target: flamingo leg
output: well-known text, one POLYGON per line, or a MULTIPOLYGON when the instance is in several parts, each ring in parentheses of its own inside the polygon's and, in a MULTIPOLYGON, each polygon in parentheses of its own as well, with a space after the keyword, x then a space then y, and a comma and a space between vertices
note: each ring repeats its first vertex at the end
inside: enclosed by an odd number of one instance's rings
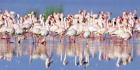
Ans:
POLYGON ((65 52, 63 61, 63 65, 67 65, 67 60, 66 62, 67 55, 66 57, 66 52, 65 52))

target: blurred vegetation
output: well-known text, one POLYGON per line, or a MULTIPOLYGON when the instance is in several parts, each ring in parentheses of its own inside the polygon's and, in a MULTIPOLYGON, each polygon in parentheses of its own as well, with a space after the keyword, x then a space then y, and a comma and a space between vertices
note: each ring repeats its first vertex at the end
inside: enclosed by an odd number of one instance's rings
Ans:
POLYGON ((31 9, 29 10, 24 14, 34 14, 35 16, 39 16, 39 10, 35 9, 31 9))
POLYGON ((44 15, 44 16, 46 20, 50 14, 51 15, 54 13, 62 13, 63 11, 63 7, 61 6, 57 6, 55 7, 50 7, 46 8, 44 15))

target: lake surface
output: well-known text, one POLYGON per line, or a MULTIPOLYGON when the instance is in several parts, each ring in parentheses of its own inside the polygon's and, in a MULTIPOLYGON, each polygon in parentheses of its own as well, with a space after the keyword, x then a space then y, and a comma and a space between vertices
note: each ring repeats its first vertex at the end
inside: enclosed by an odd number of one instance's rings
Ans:
MULTIPOLYGON (((140 4, 139 6, 140 1, 138 0, 1 0, 0 3, 0 8, 1 10, 5 10, 6 9, 15 11, 20 14, 23 15, 27 13, 28 11, 33 10, 37 11, 36 10, 40 13, 42 13, 45 11, 46 7, 55 6, 63 6, 65 15, 69 14, 73 14, 78 12, 79 10, 84 9, 89 11, 98 12, 103 10, 104 11, 109 11, 113 13, 113 17, 120 15, 121 15, 122 11, 128 10, 129 11, 135 10, 136 9, 138 10, 138 14, 140 14, 140 4)), ((48 70, 139 70, 140 68, 140 59, 138 51, 139 51, 140 39, 138 36, 140 36, 139 34, 136 38, 136 36, 132 37, 129 41, 125 42, 124 44, 132 48, 133 48, 133 61, 125 66, 116 67, 116 63, 117 59, 114 59, 109 61, 103 60, 99 61, 98 56, 98 51, 94 58, 92 58, 91 57, 89 66, 86 68, 81 67, 83 66, 75 66, 74 63, 74 57, 70 57, 68 56, 67 60, 69 61, 68 65, 64 66, 61 61, 60 63, 60 58, 57 54, 57 52, 52 52, 54 53, 52 58, 53 62, 48 70)), ((27 39, 22 41, 22 42, 23 43, 18 46, 22 46, 23 55, 17 58, 15 54, 11 62, 2 59, 1 61, 0 59, 0 70, 46 70, 45 65, 45 61, 39 59, 31 61, 33 62, 31 63, 29 63, 29 55, 27 54, 28 52, 29 47, 33 47, 35 45, 32 45, 32 39, 27 39)), ((83 49, 86 45, 86 42, 90 42, 90 47, 97 47, 97 48, 101 46, 105 47, 106 46, 111 47, 109 46, 114 46, 112 42, 109 40, 103 41, 99 41, 95 39, 90 41, 86 41, 85 39, 83 40, 78 41, 78 45, 79 43, 82 47, 83 49)), ((57 38, 52 41, 51 37, 49 37, 47 38, 48 46, 51 47, 56 48, 60 45, 61 45, 58 40, 60 40, 57 38)), ((70 45, 66 38, 64 45, 66 47, 68 47, 70 45)), ((0 41, 2 45, 0 46, 6 46, 7 44, 6 42, 2 40, 0 41)), ((9 45, 11 45, 13 47, 17 46, 17 44, 13 43, 8 44, 9 45)), ((11 41, 15 42, 14 39, 15 39, 14 37, 11 41)), ((55 51, 55 50, 56 49, 52 50, 55 51)), ((123 43, 118 43, 121 44, 123 43)))
MULTIPOLYGON (((2 59, 0 61, 0 70, 33 70, 31 69, 38 70, 46 70, 45 63, 45 61, 39 58, 37 59, 33 59, 31 63, 30 60, 30 56, 29 52, 30 48, 35 48, 34 51, 40 49, 36 47, 39 47, 43 49, 45 48, 47 52, 51 57, 51 61, 53 61, 48 69, 49 70, 72 70, 70 69, 77 70, 99 70, 104 70, 102 69, 109 70, 130 70, 134 69, 137 70, 140 68, 139 66, 140 62, 139 57, 140 59, 140 36, 139 38, 140 33, 136 34, 136 32, 131 39, 127 41, 120 39, 115 39, 115 36, 114 39, 109 36, 104 36, 105 39, 103 40, 97 38, 91 39, 76 38, 76 42, 74 43, 69 43, 69 41, 68 37, 66 37, 63 39, 65 40, 60 42, 60 38, 59 37, 55 37, 47 36, 46 39, 47 43, 46 46, 44 46, 38 43, 32 43, 34 42, 34 38, 29 37, 24 40, 21 41, 19 45, 18 42, 17 44, 16 37, 12 37, 7 43, 7 40, 6 39, 2 39, 0 40, 1 42, 0 44, 1 54, 3 53, 1 52, 5 50, 1 48, 4 47, 10 47, 7 51, 5 54, 12 51, 13 56, 11 58, 13 59, 10 61, 6 61, 8 60, 2 59), (112 50, 116 51, 116 53, 119 53, 120 49, 123 52, 131 53, 131 55, 133 58, 132 62, 131 62, 126 65, 122 65, 119 67, 116 66, 117 58, 115 58, 110 60, 102 59, 104 60, 99 60, 99 53, 102 49, 103 54, 108 54, 108 51, 110 51, 110 53, 114 53, 112 50), (86 53, 87 56, 90 55, 89 66, 85 67, 86 66, 75 66, 75 62, 74 61, 76 56, 74 52, 80 52, 76 54, 78 55, 86 53), (63 59, 66 52, 67 54, 67 56, 66 61, 69 63, 65 66, 61 60, 61 52, 63 55, 63 59), (110 48, 112 47, 113 49, 110 48), (117 51, 115 50, 119 50, 117 51)), ((42 53, 41 51, 40 53, 42 53)), ((77 60, 78 62, 78 59, 77 60)))

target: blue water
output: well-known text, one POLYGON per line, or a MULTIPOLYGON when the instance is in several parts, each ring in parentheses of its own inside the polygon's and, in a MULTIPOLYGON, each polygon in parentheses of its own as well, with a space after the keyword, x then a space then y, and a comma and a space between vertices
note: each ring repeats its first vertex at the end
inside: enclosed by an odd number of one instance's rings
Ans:
MULTIPOLYGON (((0 0, 0 9, 3 10, 8 9, 6 10, 11 10, 15 11, 20 14, 23 15, 27 13, 28 11, 33 10, 40 12, 38 13, 42 13, 45 11, 46 7, 53 6, 63 6, 65 15, 66 14, 73 14, 77 12, 82 9, 88 10, 89 11, 98 12, 103 10, 104 11, 109 11, 113 13, 113 17, 120 15, 121 15, 121 12, 126 10, 131 11, 136 9, 138 10, 138 14, 140 14, 140 0, 0 0)), ((44 62, 40 60, 34 60, 30 65, 29 62, 29 57, 27 56, 23 56, 18 58, 17 57, 13 57, 15 58, 10 62, 2 60, 0 60, 0 70, 46 70, 44 64, 44 62)), ((108 61, 99 61, 96 57, 95 59, 91 59, 90 66, 86 69, 89 70, 139 70, 140 68, 140 58, 139 56, 135 56, 133 62, 125 66, 121 66, 120 68, 117 68, 115 65, 116 60, 108 61)), ((79 66, 79 67, 74 66, 73 62, 70 62, 67 66, 63 66, 58 59, 59 59, 58 56, 54 56, 53 58, 54 62, 48 70, 83 70, 84 68, 79 66)), ((139 45, 140 41, 139 39, 133 39, 135 40, 131 40, 132 46, 135 50, 139 45)), ((72 59, 70 58, 69 58, 70 60, 72 59)))
MULTIPOLYGON (((69 57, 67 58, 68 62, 69 62, 67 66, 64 66, 61 61, 60 63, 60 58, 57 54, 56 56, 56 52, 55 50, 52 58, 53 62, 50 67, 51 68, 47 69, 45 67, 45 62, 43 60, 37 59, 32 61, 32 63, 29 63, 29 56, 27 54, 23 53, 24 54, 20 57, 16 57, 15 54, 11 62, 4 60, 0 60, 0 70, 93 70, 93 69, 96 70, 139 70, 140 66, 139 68, 140 61, 140 59, 139 61, 140 56, 137 55, 136 51, 140 50, 140 49, 136 49, 139 47, 140 43, 140 37, 134 37, 130 39, 126 45, 131 45, 129 46, 133 48, 133 61, 125 66, 116 67, 116 59, 115 59, 108 61, 103 60, 101 61, 98 60, 98 55, 95 56, 95 58, 91 58, 90 61, 90 65, 85 69, 84 67, 80 66, 75 66, 74 63, 74 57, 69 57)), ((90 47, 98 47, 102 46, 106 47, 106 45, 109 45, 108 39, 105 39, 105 41, 97 41, 95 38, 95 41, 94 39, 90 45, 90 47)), ((33 48, 33 45, 31 45, 32 39, 26 39, 21 42, 22 51, 27 52, 28 48, 32 46, 33 48)), ((46 46, 57 48, 59 43, 58 42, 59 38, 56 37, 54 40, 55 41, 52 41, 52 38, 48 37, 47 36, 48 45, 46 46), (51 43, 53 42, 54 42, 55 43, 51 43)), ((81 46, 82 44, 84 48, 85 46, 85 44, 86 40, 84 39, 80 40, 80 41, 78 40, 76 41, 77 43, 80 42, 81 46)), ((14 38, 10 41, 13 41, 14 43, 14 38)), ((67 39, 65 39, 65 44, 67 41, 67 39)), ((16 44, 12 43, 10 43, 14 45, 16 44)), ((68 48, 68 45, 65 47, 68 48)), ((109 47, 111 47, 110 45, 109 47)))

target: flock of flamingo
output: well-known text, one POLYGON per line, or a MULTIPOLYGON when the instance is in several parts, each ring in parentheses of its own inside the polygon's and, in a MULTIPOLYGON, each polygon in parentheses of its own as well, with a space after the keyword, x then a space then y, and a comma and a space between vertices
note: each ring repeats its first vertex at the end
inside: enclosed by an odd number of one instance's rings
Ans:
MULTIPOLYGON (((99 56, 99 60, 103 59, 108 60, 117 58, 116 66, 125 65, 131 62, 132 60, 132 48, 127 45, 121 45, 121 44, 126 42, 124 41, 127 41, 132 37, 134 32, 139 32, 140 30, 140 19, 137 14, 136 10, 129 12, 123 12, 121 16, 118 16, 114 18, 111 18, 111 13, 109 12, 104 12, 102 11, 98 13, 88 12, 84 10, 80 10, 78 14, 71 15, 67 15, 65 18, 63 13, 56 13, 54 12, 51 16, 50 14, 46 20, 43 15, 40 14, 38 17, 34 12, 32 12, 24 16, 21 16, 13 11, 9 11, 5 10, 0 12, 0 38, 6 40, 6 43, 11 43, 9 39, 15 38, 15 43, 21 44, 23 40, 27 39, 32 38, 32 44, 34 44, 37 46, 33 47, 28 47, 28 52, 30 56, 30 61, 31 63, 32 59, 37 59, 39 58, 46 61, 45 62, 46 68, 48 68, 53 61, 51 60, 52 56, 52 50, 49 50, 53 48, 54 47, 50 47, 46 44, 48 44, 47 38, 52 38, 52 39, 54 43, 55 39, 59 39, 59 44, 62 46, 57 46, 56 50, 58 51, 58 55, 60 55, 60 58, 63 64, 66 65, 68 64, 67 57, 68 56, 74 56, 75 58, 75 65, 81 65, 88 66, 90 61, 90 56, 93 55, 93 58, 96 51, 97 53, 97 48, 95 47, 89 47, 89 42, 94 40, 98 38, 101 41, 106 40, 106 35, 111 37, 109 38, 111 39, 115 39, 114 42, 117 39, 121 39, 121 43, 114 46, 108 47, 98 47, 99 56), (86 39, 86 44, 83 48, 81 44, 81 43, 78 42, 84 39, 86 39), (64 42, 65 44, 66 38, 70 44, 70 47, 65 47, 64 42)), ((10 52, 5 52, 5 56, 1 51, 0 56, 1 60, 2 58, 10 61, 13 56, 13 48, 7 46, 5 47, 1 47, 0 50, 4 49, 10 52)), ((21 49, 20 51, 16 51, 17 55, 21 55, 21 49)), ((16 48, 16 49, 20 49, 21 47, 20 48, 16 48)))
POLYGON ((21 16, 12 11, 7 11, 1 12, 0 17, 0 33, 7 33, 10 35, 20 35, 24 33, 31 33, 37 35, 45 36, 50 35, 54 35, 52 36, 58 35, 61 37, 68 36, 73 38, 74 37, 79 36, 85 38, 90 38, 96 36, 101 36, 105 34, 114 35, 125 40, 128 40, 132 35, 134 30, 135 31, 139 31, 140 29, 140 18, 138 18, 137 13, 137 11, 129 12, 122 12, 124 13, 120 16, 111 19, 111 13, 109 12, 104 12, 102 11, 97 14, 98 13, 90 13, 84 10, 82 11, 81 11, 77 14, 73 15, 69 15, 66 17, 64 17, 63 13, 55 13, 47 17, 46 21, 43 15, 36 16, 33 11, 31 13, 24 16, 21 16))

